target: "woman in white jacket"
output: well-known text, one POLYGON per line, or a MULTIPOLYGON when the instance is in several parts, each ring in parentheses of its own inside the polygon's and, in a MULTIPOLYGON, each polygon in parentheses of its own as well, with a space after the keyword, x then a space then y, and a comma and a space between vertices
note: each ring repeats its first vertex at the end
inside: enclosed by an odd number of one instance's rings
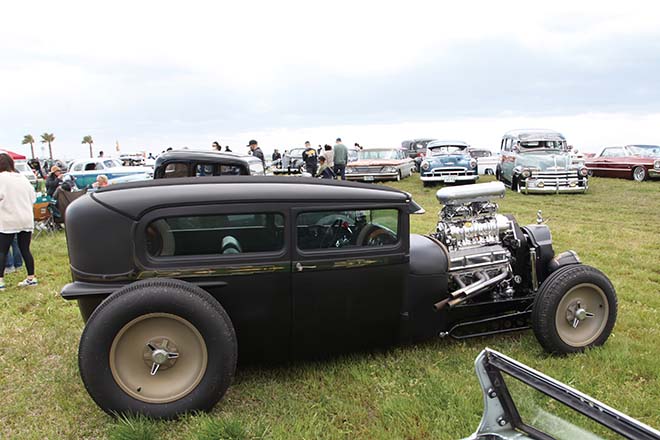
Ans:
POLYGON ((17 235, 19 248, 24 260, 27 271, 27 278, 18 284, 19 287, 34 286, 38 284, 34 274, 34 260, 30 250, 30 244, 34 223, 33 205, 36 199, 35 191, 29 181, 22 175, 16 172, 13 159, 7 154, 0 152, 0 291, 5 289, 4 278, 5 259, 14 236, 17 235))

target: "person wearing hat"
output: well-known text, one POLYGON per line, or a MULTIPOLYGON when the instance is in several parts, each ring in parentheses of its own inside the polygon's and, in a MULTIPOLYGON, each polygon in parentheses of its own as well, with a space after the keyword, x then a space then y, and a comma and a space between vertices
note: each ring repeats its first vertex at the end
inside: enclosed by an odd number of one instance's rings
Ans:
POLYGON ((252 155, 260 159, 265 169, 266 165, 265 164, 265 160, 264 155, 261 149, 259 148, 258 143, 256 140, 250 140, 248 144, 249 149, 250 148, 252 155))
POLYGON ((61 169, 57 165, 53 165, 50 170, 50 172, 46 180, 46 188, 48 196, 52 197, 54 193, 61 183, 62 175, 61 169))
POLYGON ((337 138, 335 146, 333 148, 333 153, 334 169, 336 176, 342 180, 346 180, 345 175, 345 170, 348 160, 348 151, 346 146, 342 142, 341 138, 337 138))

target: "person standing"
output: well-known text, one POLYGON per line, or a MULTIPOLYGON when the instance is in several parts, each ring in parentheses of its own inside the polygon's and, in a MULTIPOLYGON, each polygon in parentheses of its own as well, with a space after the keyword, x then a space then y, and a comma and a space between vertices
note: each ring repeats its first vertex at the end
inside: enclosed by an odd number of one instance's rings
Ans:
POLYGON ((266 167, 264 155, 261 149, 259 148, 258 143, 256 140, 250 140, 248 144, 248 148, 249 147, 252 154, 254 156, 260 159, 265 169, 266 167))
POLYGON ((274 162, 281 159, 282 158, 281 154, 278 149, 275 149, 272 155, 272 161, 274 162))
POLYGON ((228 145, 226 146, 225 147, 225 152, 227 153, 231 153, 232 151, 228 145))
POLYGON ((19 287, 34 286, 38 284, 35 274, 34 260, 30 250, 30 244, 34 223, 33 205, 36 199, 36 195, 34 189, 28 180, 16 172, 13 159, 7 153, 0 153, 0 281, 0 291, 5 290, 4 276, 7 253, 16 234, 18 245, 27 270, 27 278, 18 284, 19 287))
POLYGON ((337 138, 336 143, 333 149, 333 157, 335 174, 342 180, 346 180, 345 175, 345 171, 348 160, 348 151, 346 146, 342 142, 341 138, 337 138))
POLYGON ((15 271, 21 268, 23 264, 22 257, 20 251, 18 247, 17 236, 14 234, 10 248, 9 252, 7 253, 5 267, 5 274, 13 273, 15 271))
POLYGON ((303 152, 303 160, 305 164, 306 172, 311 174, 312 176, 316 176, 317 169, 318 165, 318 155, 316 150, 311 145, 309 141, 305 141, 305 149, 303 152))
POLYGON ((48 196, 52 197, 56 189, 58 188, 62 181, 62 175, 61 171, 59 167, 55 165, 53 165, 48 176, 46 180, 46 190, 48 196))
POLYGON ((334 169, 334 162, 332 146, 328 144, 325 144, 324 149, 322 156, 325 157, 327 166, 334 169))
POLYGON ((220 144, 216 141, 215 140, 212 144, 212 149, 216 151, 221 152, 222 150, 222 148, 220 144))

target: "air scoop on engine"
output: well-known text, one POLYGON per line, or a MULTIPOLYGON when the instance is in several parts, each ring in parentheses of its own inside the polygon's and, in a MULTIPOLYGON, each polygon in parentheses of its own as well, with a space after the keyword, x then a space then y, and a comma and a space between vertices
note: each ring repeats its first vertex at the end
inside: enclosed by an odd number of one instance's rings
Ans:
POLYGON ((465 186, 445 187, 436 192, 436 197, 439 202, 444 205, 458 205, 466 203, 479 202, 486 202, 496 198, 503 198, 505 193, 505 185, 501 182, 490 182, 488 183, 474 184, 465 186))

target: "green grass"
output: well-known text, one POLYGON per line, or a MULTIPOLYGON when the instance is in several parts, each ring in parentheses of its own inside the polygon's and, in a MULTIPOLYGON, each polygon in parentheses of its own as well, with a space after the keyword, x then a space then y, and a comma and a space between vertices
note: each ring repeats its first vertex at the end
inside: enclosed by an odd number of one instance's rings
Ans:
MULTIPOLYGON (((69 278, 64 235, 38 237, 33 244, 40 286, 26 290, 10 287, 0 295, 0 421, 0 438, 217 439, 336 439, 347 438, 382 439, 455 439, 467 436, 479 425, 483 401, 473 369, 474 357, 486 346, 492 347, 577 388, 653 426, 660 427, 660 237, 660 182, 637 182, 594 178, 588 195, 526 196, 508 192, 500 202, 501 212, 514 214, 522 224, 533 222, 539 208, 550 224, 556 250, 575 249, 585 263, 598 267, 610 277, 619 294, 619 318, 613 334, 604 347, 570 357, 551 357, 544 353, 530 332, 465 341, 435 340, 415 346, 394 348, 386 352, 353 354, 323 363, 301 363, 273 368, 255 367, 239 370, 235 382, 222 402, 209 414, 189 415, 176 422, 158 422, 142 419, 113 419, 99 410, 87 394, 77 372, 77 345, 83 326, 75 303, 63 301, 57 294, 69 278)), ((412 232, 426 233, 434 229, 439 206, 435 198, 435 189, 423 189, 417 177, 392 185, 410 192, 428 213, 412 217, 412 232)), ((13 286, 24 277, 24 273, 8 275, 7 286, 13 286)))

